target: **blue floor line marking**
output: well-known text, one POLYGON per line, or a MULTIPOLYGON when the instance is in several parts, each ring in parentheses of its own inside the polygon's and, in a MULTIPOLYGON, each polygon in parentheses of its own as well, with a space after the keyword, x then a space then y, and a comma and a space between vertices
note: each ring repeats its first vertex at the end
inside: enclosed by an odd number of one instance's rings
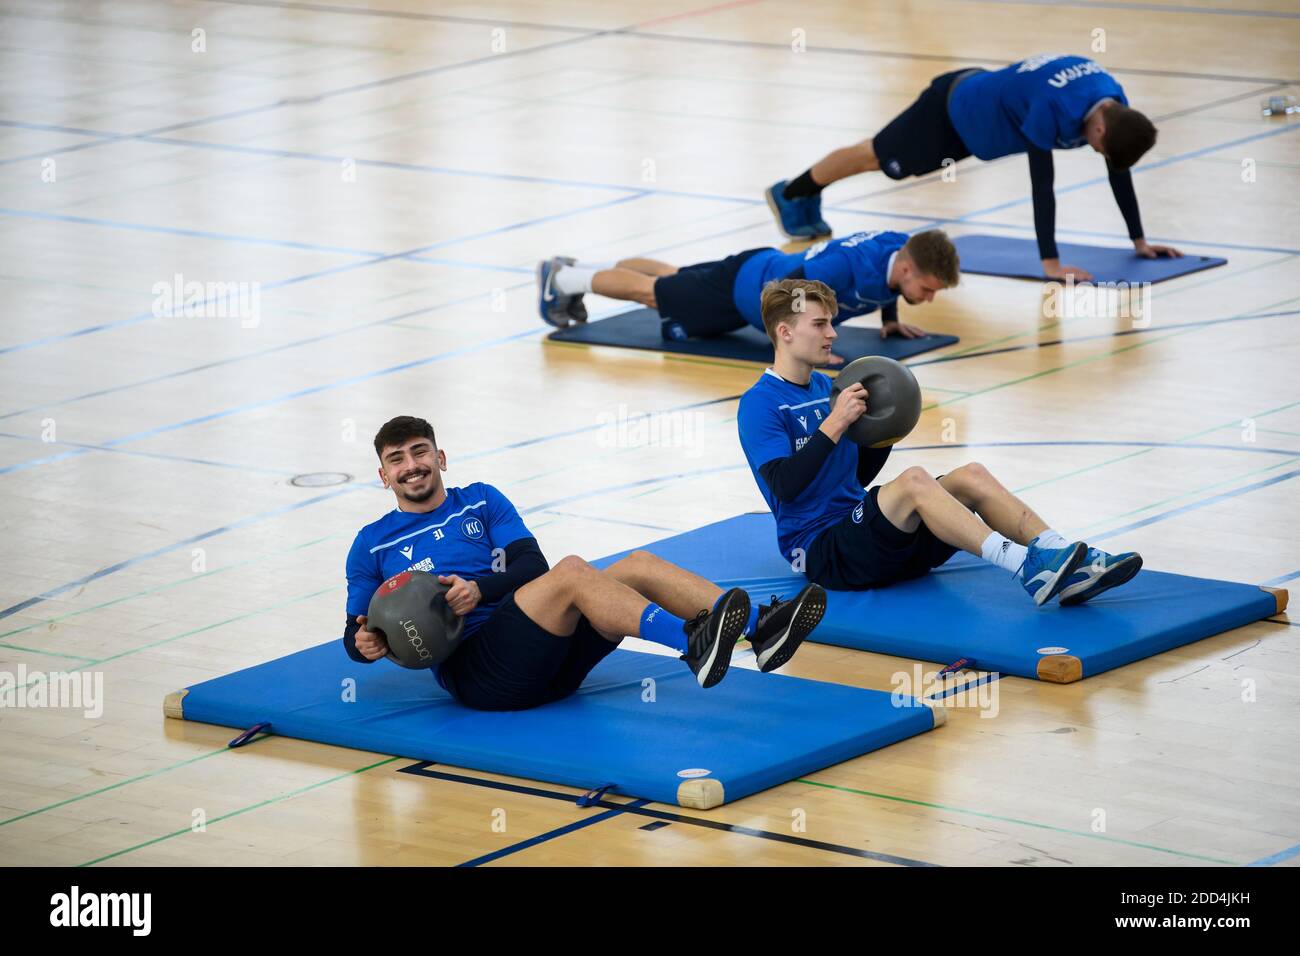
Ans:
POLYGON ((1295 478, 1300 475, 1300 468, 1292 471, 1247 485, 1237 489, 1212 496, 1105 532, 1089 537, 1090 542, 1103 540, 1147 526, 1151 524, 1194 511, 1295 478))
MULTIPOLYGON (((503 226, 477 233, 364 260, 261 284, 261 291, 270 291, 325 277, 352 271, 465 242, 475 241, 561 219, 581 215, 611 206, 643 198, 649 193, 642 192, 503 226)), ((151 311, 138 314, 129 318, 56 334, 0 348, 0 355, 23 351, 107 330, 120 328, 159 317, 151 311)))
MULTIPOLYGON (((1146 173, 1210 153, 1300 130, 1300 121, 1285 126, 1179 154, 1149 163, 1134 166, 1131 171, 1135 175, 1146 173)), ((1032 196, 1026 196, 1015 200, 1001 203, 972 212, 952 220, 937 220, 936 226, 947 222, 967 222, 977 217, 1032 203, 1032 196)), ((1109 181, 1108 177, 1096 177, 1055 189, 1056 196, 1092 187, 1109 181)))
MULTIPOLYGON (((992 0, 996 4, 1009 4, 1033 6, 1074 7, 1103 10, 1133 10, 1150 12, 1290 19, 1300 18, 1300 13, 1283 11, 1224 7, 1210 7, 1144 2, 1134 2, 1130 0, 992 0)), ((990 0, 961 0, 967 3, 989 3, 990 0)))
POLYGON ((460 868, 476 867, 530 848, 621 815, 631 809, 642 807, 651 801, 645 800, 635 800, 627 804, 537 835, 514 844, 458 864, 460 868))
MULTIPOLYGON (((335 164, 348 159, 360 166, 460 177, 506 181, 591 190, 609 190, 628 193, 643 192, 658 196, 732 203, 757 207, 767 205, 759 198, 690 191, 658 189, 614 183, 478 171, 470 169, 312 153, 301 151, 158 137, 137 137, 145 141, 166 145, 335 164)), ((848 198, 824 207, 828 210, 878 218, 894 218, 938 225, 957 223, 1031 231, 1034 226, 974 219, 980 212, 954 217, 927 216, 894 211, 859 209, 844 204, 905 188, 912 188, 931 182, 927 180, 904 184, 890 189, 848 198)), ((1148 237, 1151 241, 1263 252, 1300 253, 1298 249, 1206 242, 1176 237, 1148 237)), ((0 126, 72 133, 118 140, 125 135, 0 119, 0 126)), ((1129 241, 1126 234, 1088 230, 1058 228, 1057 233, 1099 236, 1129 241)), ((1109 180, 1099 179, 1062 189, 1062 191, 1109 180)), ((1000 162, 994 160, 973 168, 983 169, 1000 162)), ((1186 154, 1184 158, 1194 158, 1194 154, 1186 154)))
MULTIPOLYGON (((71 447, 91 451, 102 451, 114 454, 160 461, 189 464, 195 464, 245 472, 252 474, 264 474, 287 478, 293 477, 300 472, 290 470, 265 468, 258 466, 239 463, 226 462, 153 452, 146 452, 116 448, 93 444, 63 441, 54 441, 47 444, 71 447)), ((47 443, 39 437, 0 431, 0 438, 4 438, 27 442, 47 443)), ((5 471, 0 469, 0 475, 5 471)))
POLYGON ((356 491, 363 486, 353 485, 341 489, 249 516, 219 527, 189 537, 180 541, 134 556, 68 582, 22 601, 0 611, 0 619, 6 618, 73 589, 140 563, 234 530, 238 529, 356 491))
POLYGON ((604 36, 613 31, 607 30, 594 30, 580 35, 462 61, 449 63, 309 95, 284 98, 269 103, 145 130, 135 134, 124 134, 114 138, 57 148, 52 150, 0 160, 0 167, 83 150, 108 143, 136 140, 144 136, 151 136, 184 130, 273 111, 286 107, 317 103, 340 96, 344 96, 466 68, 503 61, 568 46, 604 36))
MULTIPOLYGON (((646 806, 633 807, 629 804, 618 804, 602 799, 594 805, 667 822, 677 822, 693 826, 780 842, 811 849, 817 849, 910 867, 931 867, 937 865, 922 861, 878 852, 819 841, 670 812, 654 810, 646 806)), ((433 763, 422 762, 396 770, 397 772, 507 792, 574 803, 577 796, 532 786, 509 783, 431 769, 433 763)))
MULTIPOLYGON (((140 562, 156 555, 175 550, 197 540, 211 537, 259 522, 289 511, 348 492, 373 485, 354 484, 333 494, 323 496, 282 509, 251 516, 156 551, 132 557, 112 567, 59 586, 0 612, 1 619, 81 584, 140 562)), ((749 466, 742 464, 711 467, 642 479, 599 488, 521 509, 522 516, 547 511, 560 505, 681 478, 690 478, 729 471, 739 471, 749 466)), ((1035 443, 969 443, 928 446, 899 447, 899 451, 982 447, 986 445, 1030 445, 1035 443)), ((1231 497, 1249 492, 1300 473, 1299 470, 1265 483, 1260 483, 1240 489, 1226 496, 1231 497)), ((1189 506, 1166 512, 1144 522, 1148 524, 1195 509, 1189 506)), ((1233 446, 1207 446, 1225 450, 1254 451, 1258 449, 1233 446)), ((1169 444, 1169 448, 1195 448, 1191 445, 1169 444)), ((1105 533, 1109 535, 1132 529, 1127 527, 1105 533)), ((1205 503, 1213 503, 1225 496, 1216 496, 1205 503)), ((1281 454, 1294 454, 1284 450, 1269 450, 1281 454)), ((1092 540, 1100 540, 1102 536, 1097 536, 1092 540)), ((1087 441, 1078 444, 1094 444, 1087 441)), ((1100 442, 1096 444, 1116 444, 1100 442)))
POLYGON ((1254 867, 1258 867, 1271 866, 1275 864, 1292 858, 1300 854, 1300 843, 1291 847, 1247 864, 1247 866, 1254 867))
POLYGON ((1263 586, 1275 586, 1300 578, 1300 569, 1268 580, 1263 582, 1263 586))

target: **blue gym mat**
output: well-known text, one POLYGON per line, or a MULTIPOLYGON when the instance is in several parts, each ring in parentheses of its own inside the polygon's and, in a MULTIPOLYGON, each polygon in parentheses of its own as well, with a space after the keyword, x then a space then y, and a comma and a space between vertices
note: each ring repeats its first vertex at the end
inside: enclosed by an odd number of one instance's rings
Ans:
MULTIPOLYGON (((1039 609, 1005 571, 961 553, 929 575, 883 589, 861 592, 829 591, 826 615, 809 640, 947 665, 963 658, 972 659, 974 668, 1061 683, 1077 680, 1277 614, 1285 599, 1257 586, 1144 570, 1130 582, 1082 606, 1062 608, 1054 602, 1039 609)), ((807 582, 778 554, 774 520, 769 513, 741 515, 647 545, 644 549, 709 579, 723 587, 744 587, 755 601, 766 602, 772 594, 789 597, 807 582)), ((592 563, 606 567, 627 551, 592 563)))
POLYGON ((368 666, 350 661, 337 640, 170 694, 163 707, 168 716, 244 729, 270 721, 270 733, 378 753, 397 755, 590 790, 610 786, 613 792, 705 810, 911 737, 945 722, 943 707, 894 706, 889 693, 733 668, 719 685, 703 691, 682 660, 618 649, 597 666, 575 696, 520 713, 475 711, 459 706, 428 672, 404 669, 385 660, 368 666), (356 680, 354 703, 341 700, 344 679, 356 680))
MULTIPOLYGON (((1189 254, 1179 258, 1148 259, 1137 256, 1131 246, 1120 248, 1063 243, 1058 245, 1060 262, 1085 269, 1093 275, 1095 284, 1131 283, 1154 283, 1225 264, 1227 259, 1189 254)), ((989 235, 965 235, 953 240, 959 254, 961 271, 967 273, 1039 280, 1045 282, 1036 240, 989 235)))
MULTIPOLYGON (((773 358, 773 347, 766 335, 750 326, 721 336, 688 340, 684 342, 665 341, 660 334, 660 316, 654 309, 638 309, 556 331, 549 336, 549 340, 658 351, 669 353, 721 358, 770 364, 773 358)), ((956 343, 956 336, 932 334, 916 339, 905 339, 895 336, 882 339, 878 328, 859 328, 842 325, 837 327, 838 337, 833 350, 848 362, 867 355, 881 355, 899 360, 956 343)))

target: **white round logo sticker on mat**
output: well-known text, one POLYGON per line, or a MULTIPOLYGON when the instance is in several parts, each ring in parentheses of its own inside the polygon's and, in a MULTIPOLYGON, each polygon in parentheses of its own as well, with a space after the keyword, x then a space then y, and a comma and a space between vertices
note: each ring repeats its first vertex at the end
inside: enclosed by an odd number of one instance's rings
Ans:
POLYGON ((1057 655, 1067 653, 1069 649, 1065 647, 1053 646, 1039 648, 1036 652, 1040 655, 1057 655))
POLYGON ((678 771, 677 776, 681 778, 696 778, 710 775, 711 771, 707 769, 695 768, 690 769, 685 769, 678 771))

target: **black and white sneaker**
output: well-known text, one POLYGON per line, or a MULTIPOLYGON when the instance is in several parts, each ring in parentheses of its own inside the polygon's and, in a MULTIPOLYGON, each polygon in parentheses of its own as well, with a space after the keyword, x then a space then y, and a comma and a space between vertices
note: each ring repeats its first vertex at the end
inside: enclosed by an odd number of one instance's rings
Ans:
POLYGON ((713 611, 702 611, 684 625, 688 638, 688 653, 682 656, 696 676, 701 688, 709 688, 720 682, 726 674, 729 667, 734 646, 743 634, 749 618, 750 602, 745 590, 734 588, 725 593, 717 602, 713 611))
POLYGON ((755 632, 750 639, 760 671, 768 673, 788 662, 806 638, 819 624, 826 610, 827 600, 825 591, 820 585, 809 583, 792 599, 782 600, 773 595, 770 604, 760 605, 755 632))

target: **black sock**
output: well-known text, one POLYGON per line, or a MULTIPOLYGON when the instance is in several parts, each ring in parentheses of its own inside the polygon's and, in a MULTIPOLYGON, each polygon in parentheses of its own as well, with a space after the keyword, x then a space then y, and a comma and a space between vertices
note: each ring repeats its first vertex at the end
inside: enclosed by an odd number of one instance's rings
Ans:
POLYGON ((824 187, 815 183, 809 169, 794 180, 788 182, 783 191, 783 198, 790 200, 809 197, 819 195, 824 187))

